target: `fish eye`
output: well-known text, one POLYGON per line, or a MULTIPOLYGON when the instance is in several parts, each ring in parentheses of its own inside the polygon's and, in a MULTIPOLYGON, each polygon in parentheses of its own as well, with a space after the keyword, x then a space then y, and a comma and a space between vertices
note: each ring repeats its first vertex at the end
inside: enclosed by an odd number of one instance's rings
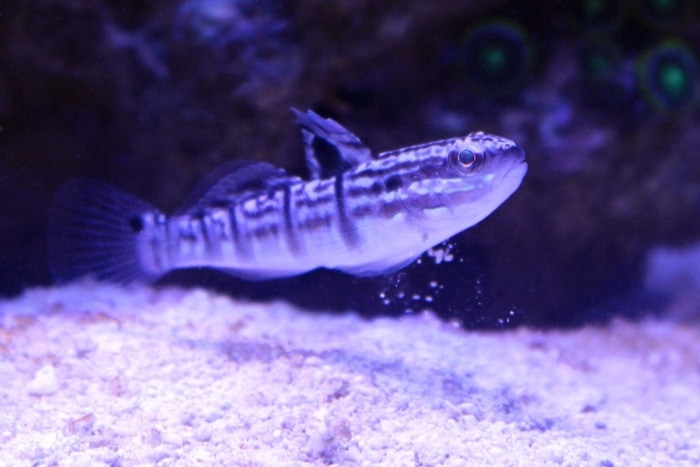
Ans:
POLYGON ((456 159, 459 164, 463 167, 470 167, 475 164, 477 159, 476 155, 472 150, 468 149, 461 149, 457 155, 456 159))

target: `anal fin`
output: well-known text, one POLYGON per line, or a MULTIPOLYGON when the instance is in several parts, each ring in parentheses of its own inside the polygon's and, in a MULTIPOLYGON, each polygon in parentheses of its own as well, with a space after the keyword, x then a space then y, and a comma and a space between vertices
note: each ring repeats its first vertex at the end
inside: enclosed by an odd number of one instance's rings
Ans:
POLYGON ((407 259, 403 258, 399 260, 382 260, 350 267, 336 268, 340 271, 358 277, 369 277, 392 274, 408 266, 418 259, 422 255, 418 255, 407 259))
POLYGON ((274 270, 252 269, 215 268, 215 269, 231 276, 249 281, 262 281, 285 278, 299 275, 308 271, 290 270, 274 270))

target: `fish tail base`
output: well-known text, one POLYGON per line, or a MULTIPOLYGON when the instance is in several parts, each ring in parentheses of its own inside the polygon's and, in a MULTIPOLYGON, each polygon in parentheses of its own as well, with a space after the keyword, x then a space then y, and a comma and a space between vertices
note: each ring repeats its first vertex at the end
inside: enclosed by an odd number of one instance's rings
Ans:
POLYGON ((49 214, 48 241, 49 269, 56 282, 67 282, 87 275, 99 280, 122 283, 154 280, 157 274, 144 268, 140 248, 144 216, 160 215, 158 211, 146 202, 99 181, 87 179, 78 179, 66 183, 58 190, 49 214))

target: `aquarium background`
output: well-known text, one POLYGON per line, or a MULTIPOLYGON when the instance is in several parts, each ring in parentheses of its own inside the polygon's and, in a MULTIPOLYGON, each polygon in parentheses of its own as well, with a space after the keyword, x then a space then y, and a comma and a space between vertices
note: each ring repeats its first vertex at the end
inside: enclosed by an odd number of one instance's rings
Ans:
POLYGON ((331 271, 318 271, 293 279, 250 283, 209 271, 179 271, 161 280, 161 284, 200 285, 238 298, 283 299, 310 310, 355 310, 367 316, 398 315, 430 309, 443 319, 472 327, 498 327, 512 325, 567 326, 656 313, 692 318, 698 315, 700 256, 693 247, 700 237, 700 180, 698 112, 699 7, 693 1, 423 1, 301 0, 289 1, 201 0, 140 2, 59 0, 13 1, 0 4, 0 253, 0 293, 11 297, 32 286, 51 284, 46 263, 46 220, 53 193, 65 180, 86 175, 113 183, 167 211, 174 209, 209 171, 230 160, 263 160, 304 175, 301 139, 289 107, 310 108, 345 125, 376 152, 480 130, 515 139, 528 153, 529 172, 521 188, 494 214, 396 275, 362 280, 331 271))
POLYGON ((0 382, 0 464, 5 465, 516 465, 700 465, 700 237, 699 99, 700 8, 694 0, 579 1, 159 0, 0 0, 0 382), (155 284, 53 283, 46 264, 47 216, 54 194, 66 180, 86 176, 112 183, 171 213, 209 172, 231 160, 263 160, 304 176, 301 136, 290 108, 311 109, 346 126, 376 152, 481 130, 513 138, 528 154, 529 171, 520 189, 487 219, 434 249, 396 275, 359 279, 328 270, 290 279, 250 283, 207 270, 175 271, 155 284))

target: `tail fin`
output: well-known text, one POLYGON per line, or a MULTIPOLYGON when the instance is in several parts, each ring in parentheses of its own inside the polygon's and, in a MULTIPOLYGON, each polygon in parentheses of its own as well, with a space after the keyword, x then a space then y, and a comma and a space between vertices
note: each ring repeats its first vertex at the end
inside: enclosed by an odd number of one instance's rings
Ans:
POLYGON ((143 228, 143 214, 158 214, 157 210, 147 203, 102 182, 88 179, 79 179, 65 183, 57 193, 49 216, 48 239, 49 267, 54 278, 59 282, 65 282, 83 276, 91 276, 96 279, 124 283, 156 278, 154 273, 144 270, 139 252, 139 235, 143 228))

